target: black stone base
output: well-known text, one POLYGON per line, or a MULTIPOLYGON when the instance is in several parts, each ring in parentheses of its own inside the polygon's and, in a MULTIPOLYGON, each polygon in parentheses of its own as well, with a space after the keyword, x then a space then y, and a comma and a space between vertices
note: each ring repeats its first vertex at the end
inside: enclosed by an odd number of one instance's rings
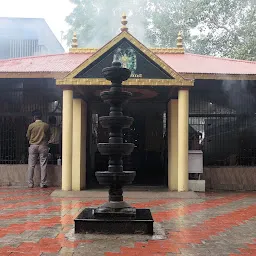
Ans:
POLYGON ((93 212, 94 208, 86 208, 81 212, 75 220, 75 233, 93 233, 116 234, 146 234, 153 235, 153 223, 154 221, 152 217, 151 213, 149 209, 136 209, 136 217, 132 219, 126 218, 95 218, 93 212))

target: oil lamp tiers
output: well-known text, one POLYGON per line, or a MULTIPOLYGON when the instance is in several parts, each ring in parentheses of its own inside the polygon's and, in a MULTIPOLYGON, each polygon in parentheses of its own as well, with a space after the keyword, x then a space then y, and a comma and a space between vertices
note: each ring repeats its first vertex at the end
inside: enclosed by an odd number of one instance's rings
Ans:
POLYGON ((104 102, 110 105, 110 111, 108 116, 103 116, 98 119, 103 128, 107 128, 109 132, 109 139, 108 143, 98 143, 98 149, 101 154, 109 156, 108 167, 106 171, 97 171, 95 175, 98 181, 102 185, 109 186, 109 193, 108 202, 96 208, 87 208, 82 211, 75 220, 75 233, 126 233, 133 234, 137 233, 146 234, 153 234, 153 219, 149 209, 137 209, 131 206, 123 200, 123 186, 132 183, 136 175, 135 171, 124 171, 122 157, 130 155, 134 149, 134 143, 123 143, 123 129, 130 127, 134 121, 132 117, 124 116, 122 110, 122 106, 132 97, 131 93, 122 89, 122 82, 130 78, 131 70, 122 67, 120 62, 113 62, 111 67, 104 68, 102 72, 105 78, 112 83, 110 90, 102 92, 100 96, 104 102))
POLYGON ((123 201, 123 186, 132 183, 136 174, 134 171, 123 171, 123 164, 122 157, 125 155, 130 155, 134 148, 134 144, 130 143, 123 143, 123 128, 129 128, 133 122, 133 117, 124 116, 122 112, 122 106, 133 95, 129 92, 122 90, 122 82, 128 79, 131 73, 129 69, 122 68, 120 62, 113 62, 111 67, 105 68, 102 72, 105 78, 111 81, 112 85, 109 91, 102 92, 100 96, 104 102, 110 104, 110 111, 109 116, 100 117, 99 121, 103 128, 108 128, 109 132, 109 143, 98 143, 98 149, 101 154, 109 156, 108 169, 107 171, 100 171, 96 172, 96 178, 100 184, 109 186, 109 202, 95 209, 94 212, 95 216, 99 217, 114 216, 135 218, 136 214, 136 209, 132 207, 123 201))

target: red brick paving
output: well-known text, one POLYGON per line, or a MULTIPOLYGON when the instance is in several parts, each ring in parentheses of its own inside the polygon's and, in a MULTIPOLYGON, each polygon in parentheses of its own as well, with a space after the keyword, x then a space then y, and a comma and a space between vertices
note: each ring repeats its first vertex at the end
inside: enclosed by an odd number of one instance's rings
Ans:
POLYGON ((91 243, 94 241, 90 240, 84 240, 73 242, 68 241, 64 236, 64 234, 61 234, 55 238, 42 238, 38 243, 28 242, 21 243, 17 248, 15 247, 11 247, 7 246, 0 249, 1 256, 3 254, 10 255, 12 253, 22 254, 26 253, 26 256, 30 254, 36 256, 41 254, 42 253, 55 253, 59 252, 62 247, 69 248, 73 248, 77 247, 80 243, 91 243))
MULTIPOLYGON (((2 198, 3 201, 14 201, 23 200, 24 198, 24 194, 23 196, 19 196, 13 197, 2 198)), ((46 197, 43 195, 37 194, 39 195, 34 195, 26 196, 27 199, 40 198, 44 199, 42 198, 46 197)))
POLYGON ((211 208, 216 207, 232 202, 232 201, 241 199, 245 197, 245 195, 241 195, 237 196, 230 196, 226 198, 222 198, 218 199, 210 200, 203 203, 200 203, 189 206, 183 207, 179 207, 178 209, 168 210, 170 211, 158 212, 153 214, 153 217, 156 222, 160 222, 172 219, 173 218, 180 217, 189 214, 193 212, 200 211, 211 208))
MULTIPOLYGON (((192 203, 187 199, 135 199, 133 205, 139 208, 148 207, 155 209, 153 215, 156 222, 162 224, 164 229, 164 224, 170 221, 179 223, 180 219, 189 216, 196 218, 196 214, 204 211, 214 213, 215 217, 211 215, 207 218, 199 222, 193 227, 182 227, 172 231, 165 230, 168 234, 166 238, 162 240, 156 240, 142 237, 136 242, 136 236, 130 236, 129 241, 131 240, 134 246, 126 246, 124 241, 118 242, 121 236, 114 238, 115 246, 108 246, 108 241, 113 242, 111 237, 101 240, 101 235, 95 235, 91 238, 87 239, 85 234, 81 237, 76 237, 73 233, 72 229, 74 221, 73 220, 80 211, 85 207, 95 206, 101 204, 105 201, 101 199, 89 200, 85 198, 50 198, 51 189, 8 189, 4 188, 0 193, 0 201, 3 200, 0 204, 0 209, 7 211, 0 213, 0 256, 11 255, 30 255, 37 256, 43 254, 59 255, 62 249, 66 248, 71 250, 73 256, 80 255, 106 255, 104 256, 125 255, 130 256, 137 255, 144 256, 148 255, 165 256, 169 253, 180 255, 187 255, 182 252, 182 249, 189 251, 193 244, 200 244, 206 240, 210 241, 213 236, 221 236, 221 234, 235 226, 241 225, 247 221, 253 219, 256 215, 256 206, 255 193, 248 194, 244 193, 231 195, 222 195, 221 199, 219 194, 200 194, 202 202, 196 203, 192 203), (92 254, 91 249, 100 248, 105 242, 106 248, 92 254), (47 229, 50 232, 56 230, 56 237, 48 237, 47 229), (32 232, 31 238, 25 236, 26 231, 32 232), (45 231, 45 236, 41 233, 42 227, 45 231), (32 238, 40 236, 37 240, 33 241, 32 238), (166 205, 166 211, 160 210, 166 205), (87 244, 87 246, 81 248, 81 244, 87 244), (24 223, 18 222, 20 217, 24 223), (172 207, 175 202, 178 206, 172 207), (231 203, 233 208, 228 209, 231 203), (37 209, 39 205, 43 209, 37 209), (223 214, 223 208, 227 212, 223 214), (73 237, 70 241, 70 233, 73 237), (47 216, 41 215, 39 214, 47 214, 47 216), (180 201, 183 205, 179 205, 180 201)), ((226 255, 255 255, 256 251, 255 245, 249 242, 238 250, 241 253, 233 253, 233 251, 226 255)), ((207 256, 206 250, 204 254, 193 254, 207 256)), ((247 234, 241 233, 241 239, 247 234)), ((161 192, 158 197, 161 198, 161 192)))
MULTIPOLYGON (((0 238, 8 234, 20 234, 27 230, 38 230, 43 227, 52 227, 58 224, 73 224, 73 221, 77 214, 74 215, 66 215, 62 217, 44 218, 39 221, 27 223, 23 224, 24 223, 18 224, 12 224, 7 227, 1 228, 0 233, 0 238)), ((7 214, 0 216, 0 220, 10 219, 17 218, 34 215, 42 213, 49 213, 55 211, 59 211, 68 209, 72 209, 84 207, 95 206, 99 205, 105 202, 105 200, 92 200, 94 201, 75 203, 77 204, 71 204, 63 206, 54 206, 42 209, 29 210, 21 212, 16 212, 12 214, 7 214)), ((178 201, 174 200, 166 199, 168 200, 156 200, 146 203, 138 203, 133 205, 137 207, 144 207, 157 206, 171 202, 178 201)), ((27 198, 28 199, 32 198, 29 195, 27 198)), ((32 203, 28 203, 28 205, 32 205, 32 203)), ((36 205, 38 205, 38 201, 36 205)))
MULTIPOLYGON (((62 206, 52 206, 41 209, 27 210, 17 212, 10 214, 0 214, 0 220, 1 220, 25 217, 28 215, 35 215, 43 213, 48 213, 56 211, 67 210, 68 210, 85 207, 93 206, 97 206, 107 201, 105 200, 92 200, 94 201, 84 202, 80 202, 73 204, 69 204, 62 206)), ((151 207, 163 205, 165 204, 180 201, 176 199, 166 199, 164 200, 155 200, 151 202, 147 203, 136 203, 132 204, 134 207, 139 208, 151 207)), ((21 205, 21 206, 42 205, 46 205, 44 204, 49 203, 53 200, 45 200, 43 201, 29 202, 26 204, 21 205)), ((15 204, 11 204, 9 205, 3 205, 3 208, 13 208, 15 204)))
POLYGON ((254 241, 254 244, 248 244, 244 245, 248 248, 243 248, 237 249, 241 252, 240 253, 232 254, 230 254, 230 256, 234 256, 249 255, 253 255, 255 256, 256 254, 256 238, 254 241))
MULTIPOLYGON (((180 253, 179 249, 188 247, 192 244, 197 244, 202 243, 203 240, 209 239, 210 236, 213 236, 245 221, 256 216, 256 208, 254 205, 249 207, 238 210, 228 214, 218 216, 218 217, 210 219, 200 224, 193 228, 187 229, 182 229, 177 232, 171 232, 166 240, 162 241, 153 241, 151 240, 147 243, 135 243, 134 248, 122 247, 121 246, 120 253, 105 253, 105 256, 124 255, 134 256, 139 255, 148 255, 151 253, 156 253, 160 255, 164 255, 167 253, 180 253)), ((245 249, 239 249, 243 253, 247 253, 252 252, 256 253, 256 246, 251 248, 245 249)))
MULTIPOLYGON (((28 215, 36 215, 42 213, 48 213, 56 211, 67 210, 69 210, 77 208, 86 207, 94 205, 99 205, 105 202, 105 200, 92 200, 94 201, 85 202, 81 202, 74 204, 69 204, 62 206, 52 206, 40 209, 28 210, 20 211, 15 213, 9 214, 0 214, 0 220, 16 218, 25 217, 28 215)), ((34 204, 36 205, 46 205, 44 204, 49 203, 53 200, 48 200, 43 201, 39 201, 34 204)), ((28 203, 27 206, 31 206, 32 204, 33 203, 28 203)))

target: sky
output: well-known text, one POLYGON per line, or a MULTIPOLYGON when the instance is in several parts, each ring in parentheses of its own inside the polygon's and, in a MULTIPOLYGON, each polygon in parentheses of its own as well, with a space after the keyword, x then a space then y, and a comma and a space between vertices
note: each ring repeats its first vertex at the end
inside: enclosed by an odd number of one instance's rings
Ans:
MULTIPOLYGON (((65 21, 65 17, 71 13, 73 9, 73 5, 67 0, 0 0, 0 17, 9 17, 40 18, 44 18, 60 42, 61 40, 61 31, 67 31, 68 27, 67 23, 65 21)), ((66 49, 66 42, 63 41, 62 44, 66 49)))

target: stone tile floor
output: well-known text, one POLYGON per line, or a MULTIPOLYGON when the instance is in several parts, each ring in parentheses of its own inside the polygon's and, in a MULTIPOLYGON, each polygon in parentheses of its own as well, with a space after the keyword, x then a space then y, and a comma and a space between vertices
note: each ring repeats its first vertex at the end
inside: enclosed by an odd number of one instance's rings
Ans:
POLYGON ((53 189, 0 188, 0 256, 10 255, 15 256, 21 255, 36 256, 71 255, 76 256, 89 255, 96 256, 100 255, 111 256, 119 255, 126 256, 142 256, 153 255, 158 256, 181 255, 199 255, 203 256, 214 255, 227 255, 231 256, 256 255, 256 193, 200 193, 197 199, 181 199, 175 198, 163 199, 160 193, 155 199, 138 199, 139 192, 135 199, 130 198, 126 200, 139 208, 149 207, 152 211, 155 222, 154 228, 155 232, 154 236, 130 235, 75 235, 73 221, 80 211, 86 207, 98 206, 105 201, 101 198, 55 198, 50 196, 53 189))

